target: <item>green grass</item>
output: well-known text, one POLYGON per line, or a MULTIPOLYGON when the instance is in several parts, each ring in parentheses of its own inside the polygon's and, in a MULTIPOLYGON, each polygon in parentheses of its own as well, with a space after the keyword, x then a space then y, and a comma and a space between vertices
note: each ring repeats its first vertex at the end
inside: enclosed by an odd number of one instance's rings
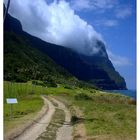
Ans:
MULTIPOLYGON (((31 114, 35 113, 40 110, 41 106, 42 108, 43 102, 41 98, 40 99, 40 94, 49 94, 58 97, 70 108, 74 106, 78 106, 83 113, 84 115, 84 119, 83 123, 85 124, 86 130, 88 136, 93 136, 110 135, 117 139, 121 138, 126 137, 130 140, 131 140, 135 139, 136 135, 136 106, 132 104, 131 103, 131 99, 128 97, 119 94, 103 93, 100 91, 93 89, 88 88, 86 89, 80 88, 74 87, 76 88, 68 88, 64 86, 66 85, 61 85, 57 88, 50 87, 46 88, 41 86, 32 86, 31 82, 25 83, 15 83, 11 84, 10 82, 4 82, 4 100, 9 97, 16 97, 19 101, 18 105, 13 105, 13 109, 14 119, 15 120, 18 120, 22 122, 22 118, 29 116, 30 120, 32 118, 31 114)), ((14 120, 12 124, 10 120, 8 120, 9 106, 5 101, 4 107, 4 111, 5 127, 10 128, 11 128, 17 124, 14 120)), ((75 114, 72 111, 73 115, 75 114)))
MULTIPOLYGON (((38 96, 32 95, 34 96, 29 95, 27 96, 23 98, 21 98, 23 99, 19 101, 18 104, 13 104, 12 107, 12 113, 13 119, 21 117, 30 113, 32 113, 40 110, 43 105, 43 103, 42 99, 38 96)), ((11 105, 7 104, 4 104, 4 119, 7 120, 9 119, 10 115, 10 113, 11 105)))
POLYGON ((121 135, 135 135, 135 120, 136 122, 135 113, 136 113, 134 107, 134 106, 118 104, 114 104, 98 103, 91 101, 78 101, 74 103, 79 106, 80 106, 85 115, 85 120, 84 122, 87 129, 87 134, 90 135, 102 135, 106 134, 121 135))
POLYGON ((4 127, 5 133, 17 127, 19 127, 27 123, 32 122, 37 112, 40 111, 40 110, 43 105, 43 100, 38 96, 29 96, 25 98, 22 100, 18 102, 20 103, 12 105, 12 117, 11 119, 10 109, 10 105, 4 104, 4 127))
MULTIPOLYGON (((88 136, 103 136, 106 138, 111 135, 113 140, 114 139, 121 139, 125 137, 129 140, 134 140, 136 137, 136 106, 132 104, 129 104, 129 103, 131 99, 128 97, 122 95, 116 94, 106 93, 101 93, 100 91, 78 89, 70 91, 74 93, 72 94, 67 91, 67 92, 68 93, 64 92, 57 94, 57 98, 58 98, 64 102, 67 106, 71 108, 74 106, 78 106, 83 113, 84 115, 84 119, 83 123, 85 124, 86 130, 88 136)), ((73 111, 73 115, 75 115, 74 113, 73 111)))
POLYGON ((40 86, 32 86, 31 82, 25 83, 13 83, 5 81, 4 84, 4 127, 5 133, 12 129, 17 127, 27 122, 28 121, 32 121, 36 113, 40 110, 43 105, 44 104, 42 99, 40 96, 40 94, 45 93, 45 89, 40 86), (17 104, 13 104, 12 107, 12 117, 11 119, 10 107, 12 106, 6 103, 6 98, 17 98, 18 102, 17 104))
POLYGON ((4 102, 6 102, 6 98, 18 98, 18 100, 19 100, 25 97, 25 96, 32 95, 37 95, 44 94, 47 88, 45 87, 33 85, 32 84, 31 82, 23 83, 18 83, 5 81, 4 84, 4 102))

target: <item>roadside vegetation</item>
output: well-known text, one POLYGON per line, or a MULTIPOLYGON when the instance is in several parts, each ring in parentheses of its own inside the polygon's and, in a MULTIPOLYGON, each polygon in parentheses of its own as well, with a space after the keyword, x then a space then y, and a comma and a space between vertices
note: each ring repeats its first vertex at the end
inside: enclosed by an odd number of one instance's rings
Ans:
POLYGON ((32 85, 31 82, 27 83, 17 83, 9 82, 5 81, 4 84, 4 131, 7 132, 12 129, 21 125, 22 125, 27 122, 32 120, 37 112, 41 109, 44 103, 43 102, 43 101, 39 95, 41 90, 41 87, 39 86, 37 87, 32 85), (12 104, 12 115, 11 112, 11 105, 7 104, 6 102, 6 98, 17 98, 18 102, 17 104, 12 104))
POLYGON ((5 132, 9 131, 16 126, 19 125, 27 120, 31 120, 34 115, 40 110, 43 105, 43 101, 39 96, 43 94, 50 95, 62 101, 71 110, 72 116, 72 123, 76 128, 76 124, 79 123, 78 119, 85 125, 87 137, 91 139, 97 139, 97 140, 101 138, 106 139, 116 139, 120 140, 124 138, 127 140, 132 140, 136 139, 136 108, 135 104, 129 97, 118 94, 105 93, 102 91, 96 90, 87 86, 83 87, 85 88, 79 87, 69 86, 60 84, 55 87, 50 86, 43 84, 39 81, 34 82, 30 81, 26 83, 13 83, 5 81, 4 84, 4 126, 5 132), (13 105, 13 113, 12 115, 13 117, 11 122, 10 115, 9 111, 10 107, 6 102, 6 98, 11 98, 9 97, 14 97, 18 99, 18 104, 13 105), (75 112, 74 107, 79 108, 83 114, 82 118, 79 118, 75 112))
POLYGON ((124 140, 135 140, 136 138, 136 106, 131 102, 130 104, 130 98, 128 97, 116 94, 101 93, 98 91, 91 93, 91 91, 85 90, 83 90, 82 93, 74 94, 63 94, 56 97, 61 100, 67 104, 72 112, 73 116, 73 123, 75 127, 77 123, 81 123, 81 122, 85 125, 87 137, 92 140, 93 139, 102 140, 107 139, 124 140), (82 117, 77 116, 77 115, 74 109, 76 105, 83 113, 82 117))

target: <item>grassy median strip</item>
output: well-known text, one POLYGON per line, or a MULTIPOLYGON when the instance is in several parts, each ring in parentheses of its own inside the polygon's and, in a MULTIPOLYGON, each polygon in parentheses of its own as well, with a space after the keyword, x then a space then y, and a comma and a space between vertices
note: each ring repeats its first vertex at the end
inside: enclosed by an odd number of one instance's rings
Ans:
POLYGON ((46 131, 41 134, 37 139, 38 140, 55 140, 56 139, 56 135, 58 128, 60 128, 63 124, 65 120, 65 116, 64 111, 60 109, 56 109, 56 110, 49 125, 46 129, 46 131))

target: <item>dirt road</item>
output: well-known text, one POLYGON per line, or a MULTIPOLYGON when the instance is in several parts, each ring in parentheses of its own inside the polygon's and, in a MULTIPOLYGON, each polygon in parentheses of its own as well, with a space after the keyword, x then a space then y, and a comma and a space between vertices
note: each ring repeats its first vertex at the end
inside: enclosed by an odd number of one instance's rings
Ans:
POLYGON ((63 110, 65 113, 65 122, 62 127, 59 128, 57 132, 56 139, 57 140, 72 140, 73 136, 72 138, 72 126, 70 124, 71 120, 71 116, 70 112, 63 103, 53 98, 52 97, 53 102, 57 103, 59 109, 63 110))
POLYGON ((35 123, 32 125, 22 133, 22 134, 15 138, 15 140, 35 140, 38 136, 39 135, 44 131, 45 131, 46 127, 48 126, 50 121, 51 121, 52 115, 54 114, 55 110, 55 108, 53 104, 46 98, 42 96, 42 99, 43 97, 45 103, 47 103, 49 108, 45 115, 37 122, 39 123, 35 123))
POLYGON ((69 111, 63 103, 57 100, 52 97, 50 99, 52 100, 49 100, 46 96, 42 96, 42 97, 44 101, 44 103, 48 105, 48 110, 37 122, 37 123, 32 124, 29 128, 25 129, 25 131, 15 138, 13 139, 16 140, 36 140, 40 134, 44 132, 45 130, 46 132, 47 127, 51 121, 52 120, 52 116, 54 115, 56 108, 63 110, 65 114, 65 121, 63 125, 61 126, 63 127, 58 128, 58 131, 56 133, 56 140, 72 140, 72 126, 70 125, 71 115, 69 111), (54 105, 57 104, 57 106, 54 105))

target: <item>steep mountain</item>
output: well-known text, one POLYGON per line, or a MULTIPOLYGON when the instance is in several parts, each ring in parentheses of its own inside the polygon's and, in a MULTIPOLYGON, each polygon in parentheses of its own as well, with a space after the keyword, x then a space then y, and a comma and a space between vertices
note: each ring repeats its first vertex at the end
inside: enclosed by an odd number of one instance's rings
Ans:
POLYGON ((55 83, 71 84, 75 82, 79 81, 74 77, 66 70, 62 67, 57 64, 48 56, 30 45, 30 41, 27 37, 22 35, 22 27, 20 23, 20 22, 8 15, 5 22, 4 27, 4 80, 20 82, 25 82, 29 80, 42 80, 53 85, 57 84, 55 83))
MULTIPOLYGON (((14 34, 16 34, 16 38, 23 38, 21 39, 25 41, 19 43, 16 48, 16 54, 18 54, 18 47, 22 46, 24 44, 24 47, 22 51, 26 54, 27 53, 28 53, 28 57, 33 57, 34 55, 29 51, 33 49, 33 48, 40 53, 38 54, 40 55, 35 54, 36 58, 35 63, 38 59, 38 63, 42 63, 42 59, 39 58, 39 56, 49 57, 58 64, 62 67, 66 69, 68 71, 73 75, 79 79, 82 80, 89 82, 103 89, 126 89, 126 85, 125 81, 123 77, 121 77, 119 73, 115 71, 115 69, 109 59, 105 49, 105 46, 101 41, 97 40, 96 44, 100 50, 96 55, 86 56, 88 55, 83 55, 71 49, 61 46, 49 43, 46 42, 23 31, 20 22, 16 19, 8 15, 6 18, 4 26, 5 34, 5 41, 4 39, 5 45, 5 49, 8 45, 9 47, 9 49, 13 46, 17 46, 12 44, 15 44, 11 41, 11 45, 12 46, 6 44, 7 40, 13 39, 15 42, 15 37, 12 35, 7 38, 7 33, 14 34), (30 47, 27 51, 26 46, 30 47)), ((6 71, 7 67, 7 64, 9 67, 9 62, 5 61, 5 76, 7 75, 8 71, 6 71)), ((6 52, 5 53, 5 60, 8 58, 6 52)), ((51 72, 52 76, 53 76, 53 71, 51 72)), ((52 69, 48 69, 49 72, 52 69)), ((11 58, 7 60, 10 61, 11 58)), ((16 40, 17 44, 18 40, 16 40)), ((13 49, 10 50, 11 52, 13 49)), ((27 62, 26 58, 25 61, 27 62)))

